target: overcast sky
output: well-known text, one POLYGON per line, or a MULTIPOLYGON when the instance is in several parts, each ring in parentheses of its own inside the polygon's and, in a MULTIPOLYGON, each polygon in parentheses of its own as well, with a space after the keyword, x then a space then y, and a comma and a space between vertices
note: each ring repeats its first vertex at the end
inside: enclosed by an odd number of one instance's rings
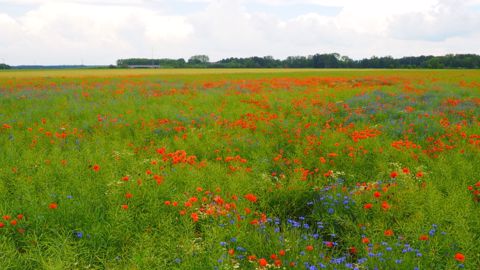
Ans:
POLYGON ((308 55, 318 53, 336 52, 357 59, 366 57, 391 55, 395 57, 426 54, 439 55, 449 53, 480 53, 480 0, 175 0, 0 0, 0 61, 13 65, 28 64, 113 64, 119 58, 141 57, 146 58, 187 58, 196 54, 207 54, 213 62, 225 57, 272 56, 282 59, 291 55, 308 55))

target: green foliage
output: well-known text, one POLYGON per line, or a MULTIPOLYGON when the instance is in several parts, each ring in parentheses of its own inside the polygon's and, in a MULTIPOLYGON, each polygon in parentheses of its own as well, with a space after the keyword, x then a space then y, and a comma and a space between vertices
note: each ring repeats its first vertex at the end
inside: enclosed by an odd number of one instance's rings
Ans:
MULTIPOLYGON (((273 268, 276 263, 286 267, 292 263, 301 269, 313 267, 375 269, 455 269, 461 267, 474 270, 480 263, 478 244, 480 232, 479 201, 479 104, 478 71, 297 71, 289 73, 277 70, 261 71, 163 71, 103 70, 90 76, 78 71, 54 73, 5 72, 0 79, 0 269, 213 269, 259 269, 264 261, 273 268)), ((351 62, 338 55, 290 58, 289 63, 314 61, 320 67, 333 67, 335 61, 351 62)), ((251 59, 253 65, 276 62, 272 57, 251 59)))

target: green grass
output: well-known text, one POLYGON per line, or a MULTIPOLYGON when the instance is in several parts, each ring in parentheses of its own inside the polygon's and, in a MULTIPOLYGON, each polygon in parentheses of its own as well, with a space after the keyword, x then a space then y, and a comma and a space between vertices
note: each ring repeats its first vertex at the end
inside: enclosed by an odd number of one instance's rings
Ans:
POLYGON ((480 116, 480 71, 450 70, 158 70, 0 71, 0 214, 3 226, 0 230, 0 269, 261 269, 259 258, 267 259, 268 267, 320 268, 397 269, 476 269, 480 264, 480 220, 475 183, 479 182, 480 116), (464 262, 453 258, 458 252, 465 256, 464 262), (252 194, 258 199, 250 201, 247 194, 252 194), (392 230, 393 236, 384 235, 387 230, 392 230))

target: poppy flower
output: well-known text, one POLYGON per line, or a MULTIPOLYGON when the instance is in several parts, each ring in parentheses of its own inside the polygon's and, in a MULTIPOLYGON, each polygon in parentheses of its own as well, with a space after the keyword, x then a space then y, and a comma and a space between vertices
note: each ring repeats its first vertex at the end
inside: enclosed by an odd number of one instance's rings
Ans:
POLYGON ((429 238, 429 236, 427 235, 420 235, 419 240, 423 241, 427 241, 429 238))
POLYGON ((261 257, 258 261, 258 263, 260 267, 264 267, 267 266, 268 262, 266 259, 262 258, 261 257))
POLYGON ((363 208, 366 209, 371 209, 373 205, 374 204, 368 203, 364 205, 363 208))
POLYGON ((396 178, 398 175, 399 174, 395 171, 393 171, 392 173, 391 171, 390 177, 392 178, 396 178))
POLYGON ((379 198, 381 195, 381 193, 377 191, 375 191, 373 195, 374 195, 375 198, 379 198))
POLYGON ((128 205, 124 204, 122 204, 121 207, 122 209, 127 210, 128 209, 128 205))
POLYGON ((385 236, 389 237, 394 235, 394 234, 393 230, 389 229, 384 231, 384 236, 385 236))
POLYGON ((381 206, 385 211, 388 210, 391 206, 387 203, 389 202, 384 201, 384 203, 383 201, 381 206))
POLYGON ((55 203, 50 203, 49 206, 50 209, 57 209, 58 207, 59 206, 55 203))
POLYGON ((243 197, 253 203, 257 202, 257 198, 254 194, 248 193, 250 194, 247 194, 243 197))
POLYGON ((454 259, 458 261, 459 262, 463 263, 465 260, 465 256, 461 253, 457 253, 454 255, 454 259))
POLYGON ((100 170, 100 166, 98 164, 94 164, 96 165, 93 165, 92 169, 96 172, 98 172, 100 170))
POLYGON ((199 218, 197 213, 193 213, 192 212, 191 217, 194 222, 198 222, 199 218))
POLYGON ((309 251, 313 251, 314 249, 315 248, 311 245, 307 245, 309 246, 306 246, 306 250, 309 251))

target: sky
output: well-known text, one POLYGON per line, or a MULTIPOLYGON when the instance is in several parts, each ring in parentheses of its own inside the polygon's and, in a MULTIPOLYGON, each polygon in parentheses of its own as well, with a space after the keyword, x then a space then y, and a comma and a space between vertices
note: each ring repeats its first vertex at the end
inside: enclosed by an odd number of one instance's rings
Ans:
POLYGON ((213 62, 228 57, 271 56, 281 59, 291 56, 336 52, 355 59, 368 58, 372 56, 394 56, 441 55, 449 53, 480 53, 480 0, 163 0, 0 0, 0 61, 12 65, 48 65, 67 64, 103 65, 114 64, 118 58, 188 58, 193 55, 207 54, 213 62))

